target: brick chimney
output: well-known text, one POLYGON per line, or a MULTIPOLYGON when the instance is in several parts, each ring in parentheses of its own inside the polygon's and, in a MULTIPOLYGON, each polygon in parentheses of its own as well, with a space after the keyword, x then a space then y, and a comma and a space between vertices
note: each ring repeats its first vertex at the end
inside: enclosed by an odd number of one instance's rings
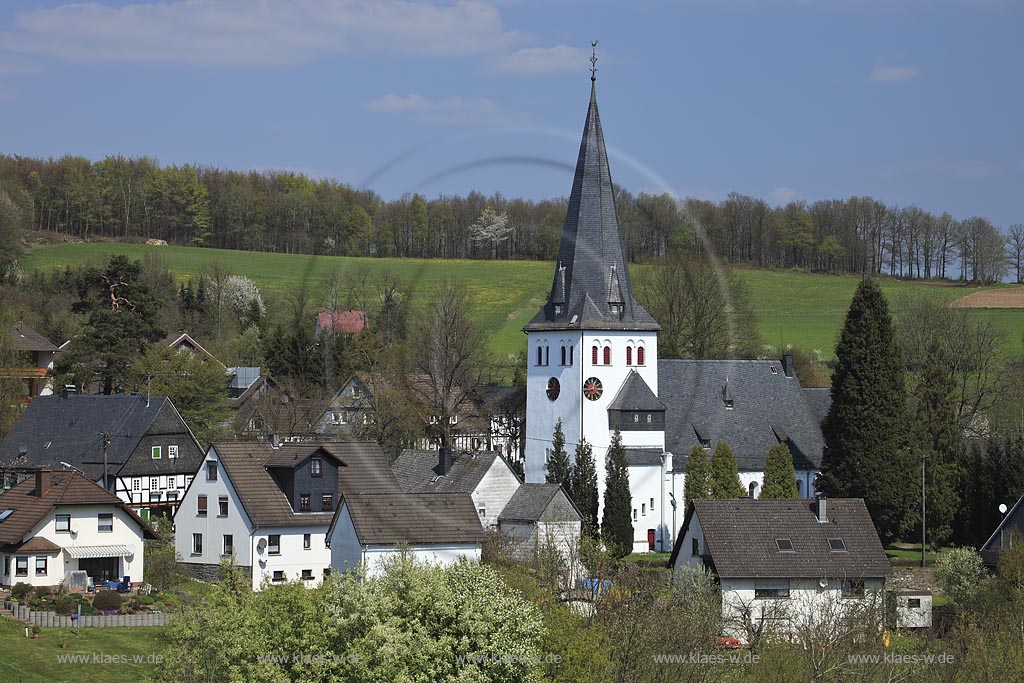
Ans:
POLYGON ((52 487, 53 477, 53 471, 47 468, 38 468, 35 473, 35 486, 34 495, 40 497, 52 487))

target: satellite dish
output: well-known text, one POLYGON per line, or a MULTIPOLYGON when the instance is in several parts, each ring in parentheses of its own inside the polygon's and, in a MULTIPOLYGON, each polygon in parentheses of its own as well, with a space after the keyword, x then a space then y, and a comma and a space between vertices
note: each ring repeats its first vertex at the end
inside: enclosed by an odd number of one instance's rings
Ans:
POLYGON ((267 541, 265 538, 261 538, 257 544, 257 551, 259 554, 263 554, 265 550, 267 545, 267 541))
POLYGON ((1001 503, 998 507, 999 512, 1003 514, 1007 512, 1008 508, 1006 504, 1005 503, 1001 503))
POLYGON ((128 557, 134 557, 134 556, 136 552, 136 548, 135 544, 128 544, 126 547, 128 557))
POLYGON ((827 588, 828 586, 828 582, 826 578, 821 578, 819 581, 819 587, 823 589, 827 588))

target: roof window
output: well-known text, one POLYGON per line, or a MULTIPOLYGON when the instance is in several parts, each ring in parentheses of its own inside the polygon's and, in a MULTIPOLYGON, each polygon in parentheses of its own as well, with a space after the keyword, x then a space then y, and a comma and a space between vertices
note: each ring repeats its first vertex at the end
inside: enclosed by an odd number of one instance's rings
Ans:
POLYGON ((775 540, 777 548, 780 552, 795 552, 795 548, 790 538, 777 538, 775 540))
POLYGON ((0 513, 0 522, 5 520, 14 513, 14 508, 8 508, 1 512, 0 513))
POLYGON ((837 552, 846 552, 847 548, 843 539, 839 538, 828 538, 827 541, 830 551, 837 552))

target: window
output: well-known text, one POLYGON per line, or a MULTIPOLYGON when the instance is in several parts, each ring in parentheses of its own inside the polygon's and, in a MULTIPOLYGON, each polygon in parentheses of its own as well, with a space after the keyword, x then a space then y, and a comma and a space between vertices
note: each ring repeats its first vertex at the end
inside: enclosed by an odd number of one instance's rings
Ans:
POLYGON ((228 517, 228 496, 219 496, 218 503, 218 515, 221 517, 228 517))
POLYGON ((574 347, 570 345, 569 350, 569 363, 568 363, 571 367, 574 363, 574 347))
POLYGON ((191 484, 193 480, 193 476, 186 476, 185 481, 185 488, 188 488, 191 484))
POLYGON ((598 346, 592 346, 592 364, 597 366, 598 362, 598 358, 599 350, 598 346))
POLYGON ((641 506, 641 514, 645 516, 646 514, 646 503, 642 503, 641 506))
POLYGON ((563 366, 567 365, 566 364, 567 356, 566 352, 566 348, 563 344, 561 347, 561 355, 560 364, 563 366))
POLYGON ((457 415, 453 415, 449 417, 449 422, 452 426, 458 423, 458 417, 457 415))
POLYGON ((777 548, 780 552, 795 552, 795 548, 790 538, 777 538, 775 540, 777 548))
POLYGON ((328 566, 323 569, 323 575, 325 578, 331 575, 331 570, 328 566))
POLYGON ((10 562, 11 558, 7 555, 4 555, 3 570, 3 576, 9 575, 10 571, 10 562))
POLYGON ((207 516, 207 495, 199 495, 197 501, 197 516, 207 516))
POLYGON ((223 535, 223 547, 222 554, 225 556, 229 556, 233 555, 233 535, 223 535))
POLYGON ((536 366, 543 366, 543 352, 542 347, 538 346, 537 349, 537 353, 536 366))
POLYGON ((700 544, 699 539, 693 537, 692 542, 691 552, 692 556, 699 556, 700 552, 700 544))
POLYGON ((274 570, 272 576, 272 581, 277 582, 281 582, 285 581, 285 575, 284 571, 280 570, 274 570))
POLYGON ((161 446, 151 446, 151 455, 152 459, 160 459, 162 456, 162 450, 161 446))
POLYGON ((0 512, 0 522, 6 520, 15 510, 11 508, 7 508, 2 512, 0 512))
POLYGON ((313 457, 311 460, 310 469, 310 473, 312 477, 322 477, 322 459, 319 457, 313 457))
POLYGON ((159 502, 161 499, 162 493, 160 492, 150 493, 150 502, 159 502))
POLYGON ((788 580, 783 580, 779 581, 768 581, 755 583, 755 599, 788 599, 790 596, 790 589, 788 580))
POLYGON ((167 499, 169 502, 178 500, 178 492, 176 491, 172 491, 167 493, 167 499))
POLYGON ((483 508, 478 508, 478 515, 482 518, 486 517, 486 508, 481 507, 483 508))
POLYGON ((24 577, 28 575, 28 557, 16 557, 16 568, 15 575, 18 577, 24 577))
POLYGON ((758 486, 757 482, 751 482, 748 486, 748 496, 752 499, 756 498, 756 495, 758 486))
POLYGON ((312 580, 314 577, 311 569, 302 569, 301 572, 301 579, 305 581, 308 580, 312 580))
POLYGON ((640 421, 640 414, 638 413, 633 413, 633 422, 635 423, 639 423, 640 421))
POLYGON ((638 519, 637 511, 634 507, 632 514, 633 521, 637 521, 638 519))
POLYGON ((645 364, 645 350, 642 346, 637 348, 637 365, 642 366, 645 364))
POLYGON ((280 535, 277 534, 273 535, 268 535, 268 554, 275 555, 280 555, 280 535))
POLYGON ((852 579, 843 580, 841 592, 843 598, 863 598, 865 593, 865 588, 863 579, 857 578, 852 579))
POLYGON ((650 502, 649 507, 652 512, 653 512, 655 507, 654 498, 650 498, 650 502))
POLYGON ((303 534, 303 549, 307 550, 311 548, 311 534, 303 534))
POLYGON ((201 555, 203 551, 203 537, 201 533, 192 533, 192 554, 197 555, 201 555))
POLYGON ((70 514, 59 514, 55 516, 55 530, 58 532, 71 532, 70 521, 71 517, 70 514))
POLYGON ((908 598, 907 603, 907 607, 913 609, 919 609, 921 606, 921 598, 908 598))
POLYGON ((217 463, 211 461, 206 463, 207 476, 206 477, 208 481, 216 481, 218 477, 217 463))
POLYGON ((154 491, 159 489, 159 478, 153 476, 150 480, 149 487, 150 491, 154 491))
POLYGON ((828 538, 827 541, 830 551, 835 552, 846 552, 847 548, 844 541, 840 538, 828 538))
POLYGON ((37 556, 35 562, 35 576, 47 576, 47 558, 44 556, 37 556))
POLYGON ((550 347, 546 345, 545 344, 544 350, 545 354, 544 363, 545 366, 549 365, 550 361, 550 347))
POLYGON ((633 358, 633 351, 632 347, 626 347, 626 365, 631 367, 633 358))
POLYGON ((333 494, 322 494, 322 511, 329 511, 333 510, 333 494))
POLYGON ((178 459, 178 445, 168 445, 168 459, 178 459))
POLYGON ((300 496, 300 503, 299 507, 301 512, 307 512, 311 510, 311 498, 309 493, 301 493, 300 496))
POLYGON ((113 513, 100 513, 98 516, 98 532, 113 532, 113 513))
POLYGON ((140 491, 141 489, 141 479, 139 478, 134 478, 132 482, 132 490, 135 491, 140 491))
POLYGON ((611 365, 611 350, 610 346, 604 346, 603 357, 604 365, 611 365))

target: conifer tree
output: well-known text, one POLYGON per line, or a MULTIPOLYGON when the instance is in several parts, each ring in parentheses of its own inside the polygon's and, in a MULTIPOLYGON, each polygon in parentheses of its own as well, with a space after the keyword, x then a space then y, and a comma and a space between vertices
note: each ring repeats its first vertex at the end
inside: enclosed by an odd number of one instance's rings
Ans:
POLYGON ((598 530, 598 519, 599 495, 596 468, 591 445, 582 439, 575 449, 575 463, 571 469, 570 486, 572 500, 583 516, 583 532, 592 537, 596 537, 598 530))
POLYGON ((711 478, 710 461, 706 451, 701 445, 694 445, 689 452, 685 475, 684 498, 684 511, 691 501, 701 499, 711 498, 711 478))
POLYGON ((906 529, 915 500, 914 489, 919 485, 908 449, 904 365, 894 332, 887 302, 879 286, 871 278, 863 278, 854 294, 836 349, 837 365, 832 379, 831 406, 823 424, 825 446, 819 488, 829 496, 863 498, 883 542, 890 543, 906 529))
POLYGON ((552 444, 547 469, 546 482, 560 484, 566 494, 571 497, 571 464, 565 448, 565 440, 561 417, 556 423, 552 439, 552 444))
POLYGON ((737 465, 731 447, 724 441, 719 441, 714 451, 710 464, 711 478, 710 485, 712 498, 719 499, 739 498, 744 497, 746 493, 739 479, 737 465))
POLYGON ((763 484, 759 498, 764 499, 794 499, 799 498, 795 477, 792 455, 788 446, 784 443, 779 443, 772 446, 767 453, 763 484))
POLYGON ((619 430, 616 429, 608 454, 606 470, 606 483, 602 524, 602 536, 610 551, 618 557, 624 556, 632 551, 634 531, 631 519, 632 502, 628 474, 628 461, 619 430))

